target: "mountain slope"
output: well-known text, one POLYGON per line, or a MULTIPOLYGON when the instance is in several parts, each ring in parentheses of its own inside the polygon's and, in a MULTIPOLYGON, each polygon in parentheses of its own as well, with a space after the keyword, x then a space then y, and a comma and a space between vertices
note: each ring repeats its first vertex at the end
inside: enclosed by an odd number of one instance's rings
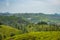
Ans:
POLYGON ((16 29, 9 26, 4 25, 0 25, 0 40, 3 40, 8 37, 13 37, 11 36, 17 35, 21 33, 21 30, 16 29))
POLYGON ((26 18, 27 21, 34 23, 42 21, 49 22, 53 22, 60 23, 60 14, 54 13, 56 14, 50 14, 38 13, 19 13, 15 14, 12 14, 18 17, 22 17, 26 18))
POLYGON ((28 22, 24 19, 22 17, 10 16, 0 16, 0 22, 6 25, 8 25, 16 28, 20 26, 20 24, 28 24, 28 22))

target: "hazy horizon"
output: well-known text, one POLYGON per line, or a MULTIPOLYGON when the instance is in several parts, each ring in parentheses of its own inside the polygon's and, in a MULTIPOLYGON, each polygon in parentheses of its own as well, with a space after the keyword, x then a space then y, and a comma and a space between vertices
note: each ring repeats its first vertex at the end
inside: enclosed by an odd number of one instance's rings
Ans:
POLYGON ((60 13, 60 0, 0 0, 0 12, 4 12, 17 13, 42 13, 49 14, 60 13))

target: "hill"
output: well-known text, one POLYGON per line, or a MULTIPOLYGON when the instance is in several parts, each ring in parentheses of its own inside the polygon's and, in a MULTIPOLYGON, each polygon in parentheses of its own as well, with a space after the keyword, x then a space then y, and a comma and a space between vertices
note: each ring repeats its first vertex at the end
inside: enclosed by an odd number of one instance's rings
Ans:
POLYGON ((13 14, 7 13, 5 14, 0 14, 0 40, 5 40, 5 39, 8 40, 60 40, 60 13, 59 15, 57 14, 50 14, 36 13, 27 13, 23 14, 25 13, 18 14, 20 13, 16 14, 13 14), (8 26, 7 27, 7 25, 8 25, 8 26), (22 33, 22 34, 21 35, 21 33, 22 33), (6 39, 6 38, 7 38, 8 39, 6 39))
POLYGON ((14 13, 16 14, 12 14, 18 17, 19 17, 23 16, 21 17, 26 18, 27 21, 34 23, 42 21, 49 22, 51 22, 60 23, 59 19, 60 21, 60 14, 54 13, 56 14, 50 14, 38 13, 14 13))
POLYGON ((18 13, 12 14, 14 13, 5 12, 7 13, 0 13, 0 16, 13 16, 21 18, 22 17, 28 21, 32 22, 33 23, 41 21, 52 22, 60 23, 59 19, 60 21, 60 14, 56 13, 54 14, 50 14, 38 13, 18 13))
POLYGON ((60 15, 56 14, 50 14, 36 13, 27 13, 23 14, 25 13, 18 14, 20 13, 15 14, 11 14, 11 15, 8 13, 1 15, 0 18, 0 22, 5 25, 8 25, 19 30, 22 30, 23 34, 24 33, 32 31, 60 31, 60 24, 57 23, 60 23, 59 20, 60 20, 59 16, 60 18, 60 15), (11 16, 8 16, 9 15, 11 16), (39 24, 39 22, 40 22, 40 23, 39 24), (42 23, 41 24, 41 22, 42 22, 42 23), (57 26, 57 24, 58 24, 58 25, 57 26))
POLYGON ((3 40, 8 37, 13 37, 11 36, 17 35, 21 33, 21 30, 16 29, 9 26, 4 25, 0 25, 0 40, 3 40))
POLYGON ((0 16, 0 23, 3 23, 1 24, 12 26, 16 28, 20 26, 20 24, 28 24, 28 23, 25 19, 21 17, 11 16, 2 16, 4 15, 0 16))

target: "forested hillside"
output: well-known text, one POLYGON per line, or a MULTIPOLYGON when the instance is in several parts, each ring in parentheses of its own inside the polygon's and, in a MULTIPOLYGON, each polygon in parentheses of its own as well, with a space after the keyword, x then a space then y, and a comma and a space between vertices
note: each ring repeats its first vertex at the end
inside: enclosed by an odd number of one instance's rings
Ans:
POLYGON ((36 13, 14 13, 16 14, 8 13, 0 13, 0 40, 60 40, 60 14, 50 14, 36 13))
POLYGON ((20 13, 14 15, 20 17, 21 16, 27 19, 29 20, 27 21, 30 21, 34 23, 37 22, 41 21, 52 22, 57 22, 55 23, 60 22, 59 20, 60 20, 59 16, 60 18, 60 14, 55 13, 57 14, 49 14, 37 13, 24 13, 18 14, 20 13))

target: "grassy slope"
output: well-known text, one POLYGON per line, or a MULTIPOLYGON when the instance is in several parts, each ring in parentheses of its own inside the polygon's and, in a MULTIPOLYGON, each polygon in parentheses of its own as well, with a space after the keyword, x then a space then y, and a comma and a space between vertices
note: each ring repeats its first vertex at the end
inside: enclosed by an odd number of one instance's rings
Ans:
POLYGON ((16 36, 6 39, 7 40, 60 40, 60 31, 49 31, 51 32, 47 31, 46 32, 44 31, 40 32, 32 32, 20 35, 16 36))
POLYGON ((13 33, 13 35, 17 35, 21 33, 21 31, 16 29, 9 26, 4 25, 0 25, 0 35, 2 36, 2 40, 5 38, 10 37, 13 33))

